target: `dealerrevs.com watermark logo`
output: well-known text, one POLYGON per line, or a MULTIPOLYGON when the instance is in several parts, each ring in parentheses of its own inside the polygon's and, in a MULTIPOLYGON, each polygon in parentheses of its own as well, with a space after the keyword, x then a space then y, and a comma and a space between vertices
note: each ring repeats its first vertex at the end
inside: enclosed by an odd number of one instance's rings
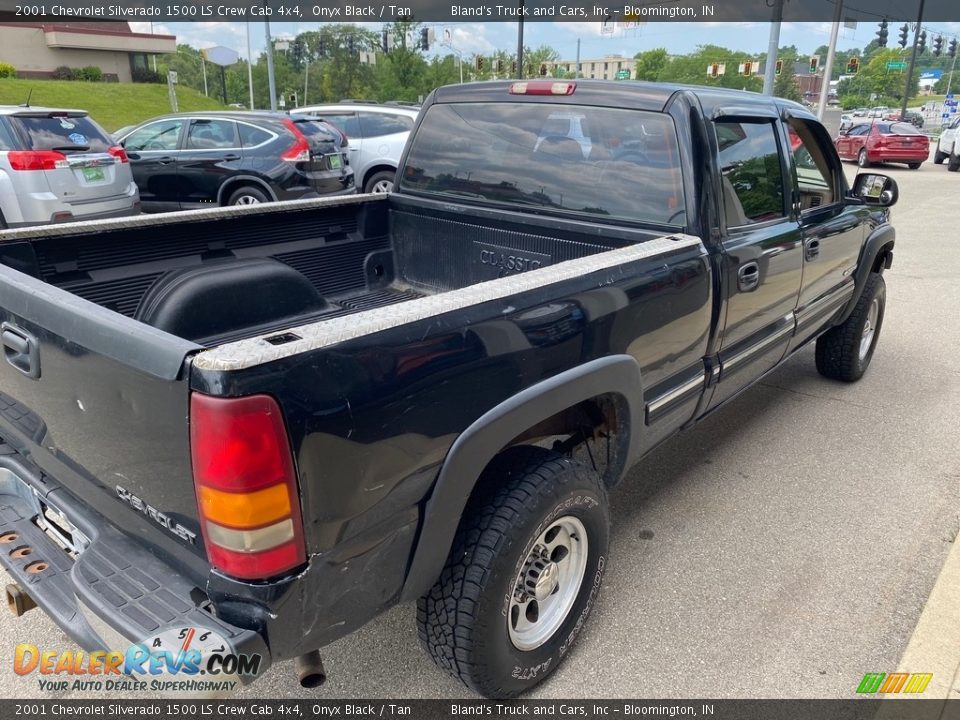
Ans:
POLYGON ((260 673, 262 657, 258 654, 235 654, 222 636, 212 630, 194 627, 167 629, 124 650, 101 651, 88 653, 78 650, 59 651, 42 649, 31 643, 20 643, 15 647, 13 669, 18 676, 38 676, 39 690, 46 692, 59 692, 71 690, 133 692, 146 691, 204 693, 217 693, 234 691, 243 676, 255 676, 260 673))

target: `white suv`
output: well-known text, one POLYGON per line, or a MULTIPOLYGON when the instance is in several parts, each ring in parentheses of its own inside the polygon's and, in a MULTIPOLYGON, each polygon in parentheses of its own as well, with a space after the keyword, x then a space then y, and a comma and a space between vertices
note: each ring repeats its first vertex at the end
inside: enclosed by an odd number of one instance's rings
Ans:
POLYGON ((949 121, 948 125, 943 128, 935 151, 934 158, 934 164, 942 164, 944 160, 948 159, 948 170, 955 172, 960 168, 960 145, 957 141, 960 134, 960 114, 957 114, 949 121))

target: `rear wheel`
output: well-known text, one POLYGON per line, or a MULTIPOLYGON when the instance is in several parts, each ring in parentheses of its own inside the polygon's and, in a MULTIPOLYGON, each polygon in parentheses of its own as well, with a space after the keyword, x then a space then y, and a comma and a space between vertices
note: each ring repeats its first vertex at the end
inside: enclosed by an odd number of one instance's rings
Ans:
POLYGON ((536 447, 517 447, 505 452, 485 471, 477 496, 470 499, 445 568, 431 591, 418 601, 417 615, 419 639, 439 666, 485 697, 511 698, 531 689, 553 672, 568 652, 592 609, 603 575, 609 530, 606 492, 598 473, 560 454, 536 447))
POLYGON ((252 205, 269 202, 268 196, 259 188, 251 186, 243 186, 232 193, 227 204, 231 206, 244 205, 252 205))
POLYGON ((364 188, 364 193, 372 193, 379 194, 391 192, 393 188, 396 171, 381 171, 372 175, 367 181, 364 188))
POLYGON ((817 340, 815 358, 818 372, 826 377, 851 383, 861 378, 870 364, 879 336, 885 310, 885 281, 880 273, 871 273, 852 313, 844 323, 831 329, 817 340))
POLYGON ((857 163, 859 167, 864 168, 868 168, 871 164, 867 157, 867 152, 865 148, 861 148, 858 154, 857 159, 857 163))
POLYGON ((908 163, 907 165, 909 169, 914 170, 918 169, 920 168, 922 163, 918 162, 914 162, 916 163, 908 163))

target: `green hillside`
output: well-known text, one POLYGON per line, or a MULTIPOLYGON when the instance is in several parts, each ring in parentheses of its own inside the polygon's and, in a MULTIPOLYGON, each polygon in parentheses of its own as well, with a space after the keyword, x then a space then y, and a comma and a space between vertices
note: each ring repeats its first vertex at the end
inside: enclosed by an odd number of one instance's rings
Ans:
MULTIPOLYGON (((28 92, 32 89, 30 105, 83 109, 88 111, 95 121, 110 132, 171 111, 166 85, 131 83, 117 83, 47 80, 13 79, 0 79, 0 105, 20 105, 26 100, 28 92)), ((187 87, 177 86, 176 91, 180 111, 219 109, 223 107, 219 102, 187 87)))

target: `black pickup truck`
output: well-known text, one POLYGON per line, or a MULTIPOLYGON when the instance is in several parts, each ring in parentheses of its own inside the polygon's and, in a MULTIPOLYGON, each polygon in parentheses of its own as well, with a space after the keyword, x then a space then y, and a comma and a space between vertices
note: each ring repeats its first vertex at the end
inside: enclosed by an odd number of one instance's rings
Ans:
POLYGON ((480 83, 440 88, 427 99, 405 151, 393 193, 61 225, 0 232, 0 315, 5 362, 0 365, 0 558, 13 580, 6 592, 16 613, 37 604, 87 650, 184 640, 178 647, 261 656, 259 674, 272 662, 294 658, 305 687, 322 681, 319 650, 397 603, 416 600, 419 637, 435 662, 475 690, 493 698, 519 695, 556 670, 591 612, 608 560, 608 493, 646 452, 740 393, 808 342, 816 342, 816 368, 829 379, 854 382, 870 364, 882 324, 894 236, 888 213, 899 192, 892 178, 862 173, 850 187, 826 129, 801 105, 747 93, 668 85, 578 80, 480 83))

